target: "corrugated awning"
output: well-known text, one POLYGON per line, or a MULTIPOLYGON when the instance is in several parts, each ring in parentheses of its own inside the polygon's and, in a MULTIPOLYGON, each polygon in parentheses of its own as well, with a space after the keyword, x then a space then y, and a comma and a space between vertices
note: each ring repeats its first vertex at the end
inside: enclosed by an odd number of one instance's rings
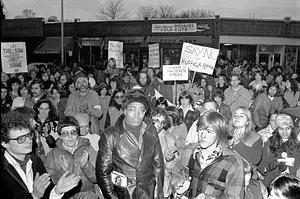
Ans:
MULTIPOLYGON (((46 37, 46 38, 34 51, 35 54, 60 54, 61 52, 61 37, 46 37)), ((73 42, 74 42, 72 37, 64 37, 64 50, 65 52, 74 50, 73 49, 73 42)))

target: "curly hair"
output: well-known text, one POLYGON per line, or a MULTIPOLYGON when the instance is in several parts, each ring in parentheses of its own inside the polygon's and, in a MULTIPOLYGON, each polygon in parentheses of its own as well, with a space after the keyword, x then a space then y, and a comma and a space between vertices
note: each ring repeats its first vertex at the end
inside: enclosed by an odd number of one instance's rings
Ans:
POLYGON ((3 142, 8 143, 10 139, 9 134, 10 131, 13 130, 20 130, 27 129, 32 130, 30 124, 29 117, 24 116, 26 115, 18 111, 9 111, 9 112, 1 116, 1 132, 0 136, 1 142, 3 142))

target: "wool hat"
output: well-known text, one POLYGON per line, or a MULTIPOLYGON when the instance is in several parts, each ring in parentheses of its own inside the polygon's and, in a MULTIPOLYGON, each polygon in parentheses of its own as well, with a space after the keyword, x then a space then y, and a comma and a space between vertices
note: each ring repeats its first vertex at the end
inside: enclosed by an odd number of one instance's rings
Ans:
POLYGON ((287 126, 287 125, 292 127, 294 126, 293 121, 291 117, 292 116, 290 116, 286 114, 280 114, 276 116, 275 122, 277 127, 280 127, 287 126))
POLYGON ((128 105, 134 102, 138 102, 144 105, 144 106, 146 110, 148 109, 150 105, 148 100, 143 90, 139 89, 133 89, 129 91, 128 92, 126 96, 126 100, 123 106, 124 109, 127 108, 128 105))
POLYGON ((85 73, 81 72, 77 74, 74 79, 74 82, 76 82, 78 78, 83 77, 88 79, 88 77, 85 73))

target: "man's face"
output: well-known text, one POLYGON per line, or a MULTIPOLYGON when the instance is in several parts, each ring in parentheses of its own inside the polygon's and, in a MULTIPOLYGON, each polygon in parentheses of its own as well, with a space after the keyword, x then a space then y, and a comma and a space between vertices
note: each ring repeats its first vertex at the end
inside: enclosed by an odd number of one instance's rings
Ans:
POLYGON ((40 88, 40 84, 35 84, 31 86, 31 92, 33 97, 37 97, 41 95, 42 91, 41 86, 40 88))
POLYGON ((206 128, 204 129, 199 129, 198 131, 198 135, 199 143, 201 147, 201 148, 205 149, 211 146, 217 142, 217 136, 215 132, 210 128, 206 128))
POLYGON ((274 97, 275 96, 277 92, 277 88, 275 86, 271 86, 268 91, 269 96, 274 97))
POLYGON ((237 76, 233 76, 231 79, 231 85, 233 88, 237 88, 239 85, 240 81, 238 77, 237 76))
POLYGON ((67 77, 65 75, 61 75, 60 78, 60 82, 63 86, 64 85, 67 83, 67 77))
POLYGON ((87 135, 90 131, 89 124, 88 116, 87 118, 77 118, 78 124, 79 122, 80 130, 80 135, 85 136, 83 135, 87 135))
POLYGON ((139 81, 140 79, 140 83, 143 85, 146 85, 147 81, 147 74, 145 73, 141 73, 140 76, 139 81))
POLYGON ((7 95, 8 91, 6 88, 1 88, 1 99, 5 99, 7 95))
POLYGON ((125 118, 128 123, 129 124, 133 126, 140 126, 143 121, 146 111, 146 110, 143 104, 138 102, 131 102, 124 111, 125 118))
MULTIPOLYGON (((32 151, 32 142, 33 144, 32 138, 26 137, 24 143, 19 144, 17 140, 9 140, 9 142, 7 143, 1 142, 2 146, 11 154, 15 157, 28 154, 32 151)), ((31 130, 22 128, 23 129, 11 129, 9 132, 9 138, 12 139, 16 139, 22 136, 26 135, 30 133, 30 131, 31 130)))
POLYGON ((157 131, 158 134, 163 128, 166 120, 166 118, 162 115, 156 115, 152 117, 152 120, 155 127, 157 131))
POLYGON ((1 82, 7 82, 7 81, 9 78, 7 74, 2 72, 1 75, 1 82))
POLYGON ((84 77, 79 77, 76 81, 76 85, 77 89, 81 92, 85 92, 88 88, 88 79, 84 77))

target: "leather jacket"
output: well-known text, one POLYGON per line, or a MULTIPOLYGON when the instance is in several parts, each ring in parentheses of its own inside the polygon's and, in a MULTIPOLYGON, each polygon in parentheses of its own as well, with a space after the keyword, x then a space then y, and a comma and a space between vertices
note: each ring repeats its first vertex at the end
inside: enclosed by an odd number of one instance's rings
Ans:
POLYGON ((140 135, 139 142, 135 139, 134 135, 126 130, 124 124, 124 115, 121 115, 114 126, 107 128, 104 132, 99 141, 99 149, 96 161, 96 172, 97 182, 105 198, 118 199, 116 198, 125 199, 138 199, 163 198, 164 163, 161 146, 154 126, 145 119, 144 120, 140 135), (127 178, 127 186, 123 187, 114 185, 111 179, 111 172, 114 171, 124 174, 127 178))

